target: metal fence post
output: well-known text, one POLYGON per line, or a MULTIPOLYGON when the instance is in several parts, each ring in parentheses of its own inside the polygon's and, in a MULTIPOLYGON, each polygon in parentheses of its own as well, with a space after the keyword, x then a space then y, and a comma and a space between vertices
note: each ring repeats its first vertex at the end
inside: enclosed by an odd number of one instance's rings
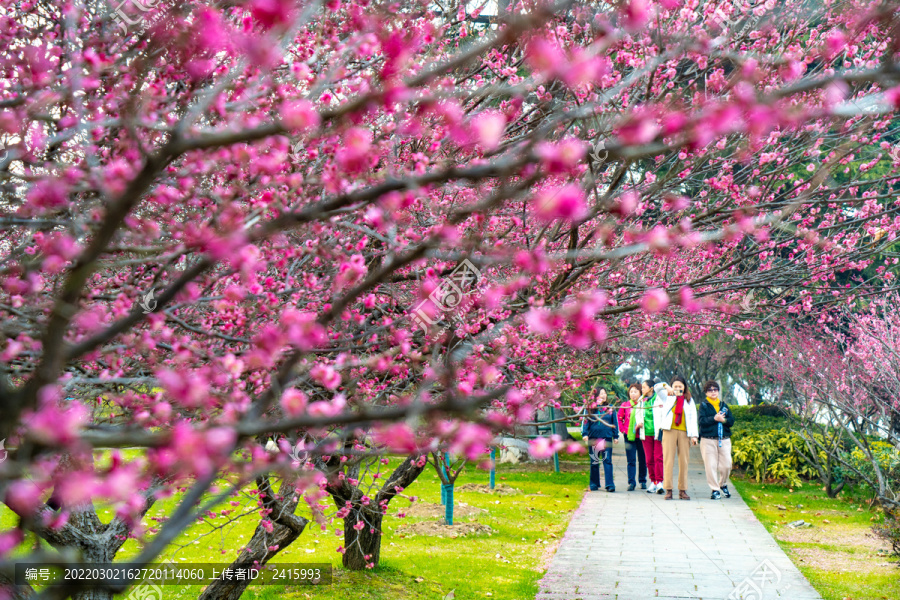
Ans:
POLYGON ((491 447, 490 452, 490 456, 491 464, 489 480, 491 490, 495 489, 495 463, 496 451, 494 447, 491 447))

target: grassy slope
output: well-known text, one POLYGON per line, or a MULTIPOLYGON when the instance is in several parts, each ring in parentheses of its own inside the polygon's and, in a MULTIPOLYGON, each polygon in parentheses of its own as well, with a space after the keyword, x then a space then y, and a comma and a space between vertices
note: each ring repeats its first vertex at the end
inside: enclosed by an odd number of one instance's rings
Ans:
POLYGON ((876 600, 900 598, 900 570, 879 548, 887 547, 871 535, 871 526, 880 521, 882 516, 871 509, 861 496, 843 492, 837 499, 830 499, 822 489, 811 484, 792 489, 784 485, 768 483, 758 484, 747 478, 735 476, 734 483, 749 506, 767 529, 825 600, 876 600), (813 528, 791 529, 786 525, 799 519, 813 524, 813 528))
MULTIPOLYGON (((488 511, 473 517, 456 518, 455 522, 474 520, 491 527, 494 533, 446 538, 430 536, 402 536, 396 529, 402 524, 433 520, 426 518, 386 518, 380 568, 364 572, 345 572, 340 566, 342 557, 335 550, 344 540, 335 535, 333 526, 323 531, 313 523, 294 544, 277 556, 277 562, 294 563, 326 562, 334 565, 334 583, 329 586, 257 586, 243 596, 249 600, 358 598, 362 600, 407 600, 442 599, 452 590, 458 598, 484 598, 522 600, 535 597, 545 558, 552 554, 586 488, 586 464, 563 462, 563 472, 554 474, 552 465, 498 466, 498 482, 521 490, 522 494, 508 495, 456 491, 455 501, 488 511)), ((198 524, 182 535, 161 560, 170 559, 178 563, 228 563, 235 555, 228 550, 249 539, 257 522, 255 514, 226 525, 221 518, 198 524)), ((440 484, 431 466, 406 492, 430 503, 440 503, 440 484)), ((176 499, 159 500, 144 520, 147 525, 155 524, 152 518, 170 514, 176 499)), ((166 600, 197 598, 199 587, 165 588, 166 600)), ((456 483, 488 483, 488 472, 469 467, 456 483)), ((218 509, 253 510, 256 501, 250 498, 238 498, 242 506, 221 505, 218 509)), ((5 507, 0 507, 0 530, 15 524, 15 519, 5 507)), ((116 559, 123 560, 138 552, 137 542, 130 540, 116 559)), ((401 511, 409 502, 400 498, 391 504, 390 513, 401 511)))

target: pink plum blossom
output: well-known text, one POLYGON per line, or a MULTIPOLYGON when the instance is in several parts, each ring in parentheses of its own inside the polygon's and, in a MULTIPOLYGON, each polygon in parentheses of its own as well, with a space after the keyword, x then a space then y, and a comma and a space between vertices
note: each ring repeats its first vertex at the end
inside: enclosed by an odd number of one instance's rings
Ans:
POLYGON ((658 288, 652 288, 645 293, 641 299, 641 308, 646 312, 652 314, 661 312, 665 310, 669 303, 669 297, 665 290, 658 288))
POLYGON ((530 454, 537 459, 544 459, 552 457, 554 453, 558 452, 565 447, 565 443, 561 439, 559 435, 555 434, 549 437, 539 437, 529 441, 529 448, 530 454))
POLYGON ((535 214, 538 219, 545 222, 551 222, 557 219, 572 221, 577 221, 585 217, 587 213, 584 194, 581 188, 573 184, 564 186, 546 189, 538 193, 534 198, 535 214))
POLYGON ((280 400, 280 404, 286 415, 294 417, 302 415, 305 411, 308 402, 308 398, 302 391, 295 388, 290 388, 283 393, 280 400))
POLYGON ((293 131, 303 131, 318 127, 320 120, 319 115, 312 103, 305 100, 287 101, 282 107, 281 112, 282 120, 286 127, 293 131))
POLYGON ((472 125, 474 140, 486 151, 492 151, 498 147, 502 138, 506 123, 506 118, 502 113, 495 111, 488 111, 480 113, 473 121, 472 125))

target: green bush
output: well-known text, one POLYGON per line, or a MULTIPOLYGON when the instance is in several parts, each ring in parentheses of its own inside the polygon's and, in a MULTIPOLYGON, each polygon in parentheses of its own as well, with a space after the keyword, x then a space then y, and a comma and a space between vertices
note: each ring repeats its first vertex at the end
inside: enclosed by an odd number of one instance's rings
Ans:
MULTIPOLYGON (((900 449, 884 441, 875 441, 870 444, 870 449, 881 471, 889 486, 893 488, 900 487, 900 449)), ((874 466, 862 450, 856 447, 849 454, 848 462, 872 479, 876 478, 874 466)))
POLYGON ((757 405, 747 406, 745 410, 746 415, 754 417, 763 417, 786 418, 790 416, 790 412, 785 408, 777 405, 765 404, 761 404, 757 405))
POLYGON ((800 486, 803 480, 815 477, 819 474, 814 466, 805 461, 800 454, 800 450, 805 450, 805 443, 798 432, 783 426, 779 428, 763 427, 761 423, 755 422, 750 425, 733 431, 732 444, 732 454, 735 466, 746 470, 758 482, 770 479, 782 480, 792 486, 800 486))
POLYGON ((735 424, 732 431, 745 431, 749 430, 756 431, 785 428, 794 429, 793 425, 787 417, 788 413, 784 409, 770 405, 745 406, 735 406, 731 407, 732 411, 735 416, 735 424))
POLYGON ((762 404, 762 405, 734 407, 735 424, 732 428, 733 449, 732 453, 735 466, 745 470, 758 482, 766 480, 781 480, 791 486, 801 486, 803 480, 818 477, 818 470, 800 454, 807 451, 797 423, 790 420, 788 411, 778 406, 762 404))
POLYGON ((781 419, 785 416, 784 412, 770 410, 767 405, 733 405, 729 407, 735 415, 736 419, 746 422, 755 420, 766 417, 771 417, 781 419))

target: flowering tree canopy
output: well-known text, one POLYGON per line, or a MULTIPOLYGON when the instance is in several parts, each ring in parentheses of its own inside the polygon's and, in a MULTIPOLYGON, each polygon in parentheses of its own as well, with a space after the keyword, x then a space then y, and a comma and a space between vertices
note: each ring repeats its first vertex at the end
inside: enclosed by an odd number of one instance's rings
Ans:
MULTIPOLYGON (((141 538, 140 563, 154 559, 200 513, 250 481, 259 483, 261 511, 273 500, 268 474, 291 471, 284 508, 293 513, 292 490, 319 512, 330 492, 353 504, 361 497, 344 487, 345 463, 391 451, 415 458, 438 448, 475 459, 495 437, 577 383, 623 335, 694 338, 715 327, 736 338, 779 314, 817 315, 821 308, 896 282, 883 250, 897 241, 895 111, 900 104, 895 4, 669 0, 468 3, 272 0, 177 4, 0 0, 0 252, 4 258, 0 283, 0 437, 12 451, 0 468, 0 499, 19 516, 18 527, 0 533, 0 560, 35 532, 74 562, 112 560, 118 547, 101 534, 141 538), (141 521, 154 499, 188 482, 189 486, 167 523, 149 531, 141 521), (114 522, 100 524, 91 502, 114 506, 114 522), (208 495, 211 484, 227 471, 235 488, 208 495), (298 475, 289 455, 299 450, 310 458, 298 475), (93 465, 96 450, 112 451, 110 464, 93 465), (286 440, 272 453, 263 448, 269 437, 286 440), (133 459, 115 449, 140 448, 133 459)), ((422 470, 411 457, 398 490, 381 488, 387 501, 422 470)), ((538 448, 552 453, 562 443, 551 439, 538 448)))
POLYGON ((781 389, 781 402, 789 405, 805 427, 804 437, 813 456, 822 455, 865 482, 874 492, 876 501, 894 515, 900 506, 900 492, 893 469, 900 449, 900 399, 897 394, 900 384, 900 314, 897 293, 891 293, 875 299, 860 307, 843 307, 831 313, 833 324, 821 329, 797 325, 785 327, 773 347, 757 351, 761 367, 770 376, 773 387, 781 389))

